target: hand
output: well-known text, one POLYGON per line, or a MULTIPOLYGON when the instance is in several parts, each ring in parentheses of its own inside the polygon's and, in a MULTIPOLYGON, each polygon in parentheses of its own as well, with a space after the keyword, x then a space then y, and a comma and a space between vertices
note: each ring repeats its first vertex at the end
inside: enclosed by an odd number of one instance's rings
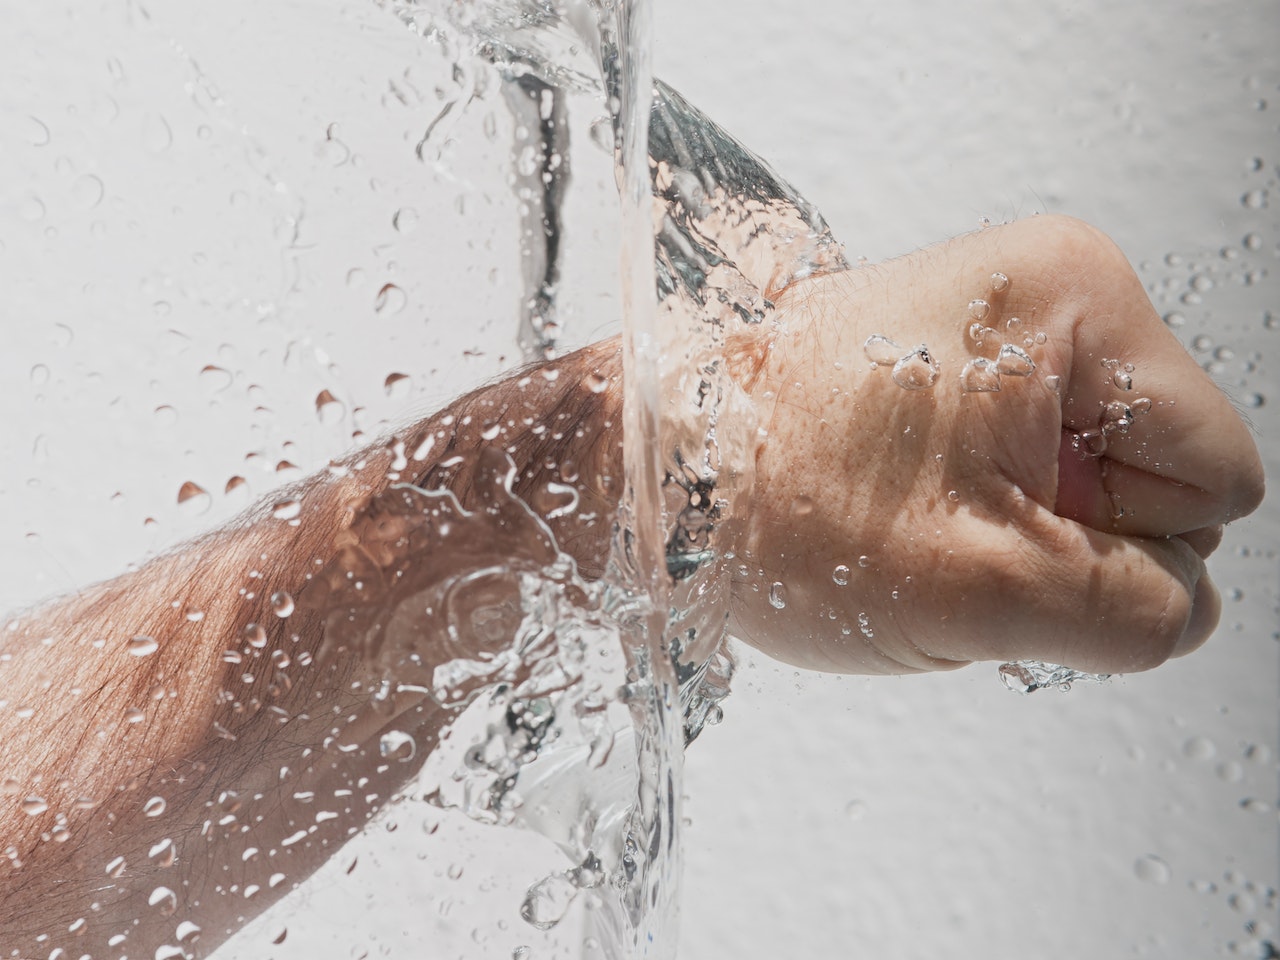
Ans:
MULTIPOLYGON (((878 673, 946 668, 981 659, 1041 659, 1099 673, 1147 669, 1202 644, 1216 624, 1221 606, 1202 562, 1221 538, 1221 525, 1252 511, 1263 497, 1262 468, 1250 433, 1226 399, 1164 327, 1122 253, 1100 232, 1069 218, 1041 217, 963 237, 896 261, 798 283, 782 294, 772 342, 752 387, 764 429, 748 526, 736 539, 733 630, 780 660, 820 670, 878 673), (924 343, 940 374, 930 388, 903 389, 888 366, 871 367, 863 344, 875 334, 896 340, 899 356, 924 343), (999 392, 966 391, 960 374, 973 357, 995 358, 1003 342, 1022 348, 1036 365, 1031 376, 1001 375, 999 392)), ((970 369, 971 386, 992 382, 990 370, 970 369)))

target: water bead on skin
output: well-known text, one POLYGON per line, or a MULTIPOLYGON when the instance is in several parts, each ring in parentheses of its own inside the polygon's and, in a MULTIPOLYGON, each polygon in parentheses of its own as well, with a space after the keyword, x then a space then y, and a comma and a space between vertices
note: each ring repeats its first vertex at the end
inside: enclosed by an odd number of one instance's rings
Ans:
POLYGON ((1000 374, 996 362, 986 358, 974 358, 967 362, 960 374, 961 388, 967 392, 997 392, 1001 390, 1000 374))
POLYGON ((864 352, 873 365, 893 366, 902 356, 902 347, 890 339, 881 335, 872 335, 864 342, 864 352))
POLYGON ((968 307, 969 314, 977 321, 985 321, 990 313, 990 305, 985 299, 974 299, 969 302, 968 307))
POLYGON ((1008 276, 1001 272, 995 272, 991 275, 990 282, 990 287, 993 292, 998 293, 1005 291, 1008 287, 1010 282, 1008 276))
POLYGON ((1008 376, 1025 377, 1030 376, 1035 370, 1035 363, 1027 353, 1021 348, 1011 344, 1004 344, 1001 348, 996 361, 997 368, 1000 373, 1008 376))
POLYGON ((929 389, 936 383, 940 373, 939 364, 933 359, 926 344, 920 344, 910 353, 898 360, 893 367, 892 378, 896 384, 904 389, 911 390, 929 389))

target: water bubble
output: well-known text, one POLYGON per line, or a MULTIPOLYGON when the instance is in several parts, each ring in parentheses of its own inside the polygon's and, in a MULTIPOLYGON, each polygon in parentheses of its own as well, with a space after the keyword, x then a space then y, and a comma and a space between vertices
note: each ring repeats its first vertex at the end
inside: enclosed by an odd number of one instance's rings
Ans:
POLYGON ((977 321, 985 321, 990 313, 990 305, 985 299, 974 299, 969 301, 967 309, 970 315, 977 321))
POLYGON ((1011 336, 1016 336, 1021 330, 1024 322, 1019 318, 1015 316, 1008 319, 1005 324, 1006 332, 1011 336))
POLYGON ((133 637, 128 641, 127 648, 130 655, 137 657, 142 657, 150 655, 156 652, 159 646, 158 642, 155 638, 144 635, 138 635, 133 637))
POLYGON ((36 816, 42 814, 48 810, 48 804, 45 799, 37 796, 30 796, 23 800, 20 806, 23 812, 29 816, 36 816))
POLYGON ((394 372, 387 375, 383 382, 384 390, 387 396, 398 395, 402 390, 408 387, 409 375, 402 373, 394 372))
POLYGON ((991 275, 990 282, 990 287, 993 292, 1002 292, 1008 288, 1009 284, 1009 280, 1008 276, 1001 272, 996 272, 991 275))
POLYGON ((1000 374, 996 362, 982 357, 969 360, 961 371, 960 380, 962 389, 967 392, 997 392, 1001 390, 1000 374))
POLYGON ((892 378, 897 385, 908 390, 929 389, 935 384, 939 376, 940 368, 929 352, 927 345, 921 343, 911 352, 897 361, 892 369, 892 378))
POLYGON ((124 856, 118 856, 108 861, 105 867, 105 872, 107 876, 113 879, 121 877, 125 871, 127 865, 124 856))
MULTIPOLYGON (((522 945, 514 948, 511 954, 512 960, 529 960, 532 956, 532 951, 530 947, 522 945)), ((593 130, 595 128, 593 124, 593 130)))
POLYGON ((1262 245, 1262 239, 1258 233, 1248 233, 1242 240, 1244 248, 1250 251, 1257 251, 1261 249, 1262 245))
POLYGON ((1124 370, 1118 369, 1113 373, 1112 380, 1113 384, 1118 388, 1125 391, 1131 390, 1133 385, 1131 374, 1124 370))
POLYGON ((776 581, 771 584, 768 596, 769 604, 776 609, 784 609, 786 606, 785 588, 783 583, 776 581))
POLYGON ((858 559, 857 563, 860 568, 865 568, 869 567, 870 563, 870 558, 866 555, 860 555, 858 559))
POLYGON ((175 933, 177 940, 182 943, 190 943, 197 939, 201 931, 201 927, 197 924, 191 921, 184 920, 178 924, 175 933))
POLYGON ((1044 377, 1044 383, 1047 389, 1056 394, 1060 392, 1061 386, 1061 377, 1058 375, 1049 375, 1044 377))
POLYGON ((392 283, 386 283, 379 290, 375 298, 374 305, 375 311, 380 314, 393 315, 402 311, 407 305, 407 295, 400 287, 392 283))
POLYGON ((1165 314, 1162 319, 1166 326, 1175 329, 1182 326, 1186 323, 1186 319, 1185 315, 1177 311, 1172 311, 1165 314))
POLYGON ((869 618, 865 612, 860 612, 858 615, 859 630, 864 637, 868 639, 874 639, 874 633, 870 624, 869 618))
POLYGON ((268 639, 265 629, 260 625, 256 623, 249 623, 244 628, 242 632, 242 638, 249 646, 256 649, 260 649, 266 646, 268 639))
POLYGON ((579 891, 566 875, 557 873, 547 877, 530 888, 520 908, 521 917, 536 929, 543 930, 552 929, 563 919, 579 891))
POLYGON ((1244 774, 1244 770, 1242 766, 1239 762, 1233 760, 1229 760, 1221 763, 1217 766, 1216 771, 1219 778, 1226 782, 1233 783, 1238 782, 1243 779, 1244 774))
POLYGON ((1272 810, 1272 805, 1267 801, 1259 798, 1247 797, 1240 800, 1238 805, 1243 810, 1250 813, 1261 814, 1269 814, 1272 810))
POLYGON ((295 603, 293 597, 286 591, 278 591, 273 593, 270 599, 273 612, 279 617, 283 619, 289 617, 293 612, 295 608, 295 603))
POLYGON ((846 564, 839 564, 833 568, 832 576, 833 582, 840 586, 845 586, 849 583, 851 570, 846 564))
POLYGON ((1136 877, 1142 881, 1161 885, 1168 883, 1171 877, 1171 870, 1168 864, 1159 857, 1154 855, 1146 855, 1135 860, 1133 868, 1136 877))
POLYGON ((845 807, 845 816, 850 820, 855 822, 861 820, 865 817, 867 810, 866 804, 860 800, 856 799, 848 802, 845 807))
POLYGON ((161 816, 165 811, 167 807, 166 800, 160 796, 153 796, 144 804, 143 809, 144 815, 149 818, 153 818, 161 816))
POLYGON ((902 348, 889 338, 879 335, 872 335, 864 342, 864 353, 873 364, 891 366, 896 363, 902 355, 902 348))

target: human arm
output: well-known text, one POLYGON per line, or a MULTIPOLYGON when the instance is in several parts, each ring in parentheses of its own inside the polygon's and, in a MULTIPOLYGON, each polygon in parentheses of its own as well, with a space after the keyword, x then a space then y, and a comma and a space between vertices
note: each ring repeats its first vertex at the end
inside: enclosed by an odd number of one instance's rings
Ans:
MULTIPOLYGON (((1262 493, 1253 440, 1220 394, 1161 326, 1132 272, 1105 238, 1076 222, 1047 218, 975 234, 889 264, 799 283, 781 294, 774 320, 733 333, 734 374, 756 404, 763 429, 749 511, 727 540, 734 631, 777 657, 832 671, 894 672, 951 667, 972 659, 1036 657, 1094 669, 1146 668, 1205 637, 1217 614, 1197 550, 1208 552, 1216 525, 1250 510, 1262 493), (969 394, 955 387, 959 369, 975 352, 964 310, 1001 269, 1011 278, 1007 296, 991 306, 1046 335, 1034 379, 1009 378, 997 394, 969 394), (1133 363, 1136 392, 1159 403, 1108 449, 1110 463, 1143 467, 1115 488, 1138 512, 1111 519, 1099 464, 1074 458, 1064 432, 1094 425, 1104 390, 1100 361, 1115 355, 1133 363), (867 364, 862 342, 872 334, 888 334, 907 347, 926 341, 942 362, 942 377, 931 391, 904 391, 867 364), (1048 389, 1044 375, 1061 376, 1059 392, 1048 389), (778 582, 784 606, 769 601, 778 582)), ((620 486, 620 362, 614 341, 470 395, 392 441, 357 454, 298 491, 296 510, 278 496, 238 524, 124 577, 25 618, 3 635, 5 690, 32 691, 31 715, 3 714, 3 762, 15 782, 0 817, 21 861, 0 892, 0 931, 15 944, 48 933, 36 956, 54 947, 112 957, 110 939, 123 931, 128 950, 172 944, 181 922, 200 923, 202 953, 318 866, 386 799, 428 753, 448 713, 424 697, 381 713, 369 690, 379 673, 360 644, 323 645, 342 633, 343 583, 378 584, 380 572, 476 558, 490 543, 463 559, 418 549, 396 509, 397 481, 448 487, 474 508, 483 494, 470 454, 497 446, 518 464, 513 489, 545 516, 558 541, 590 576, 600 575, 620 486), (381 756, 379 734, 393 723, 417 737, 413 759, 381 756), (578 509, 551 518, 560 495, 548 482, 575 487, 578 509), (270 598, 281 590, 297 601, 294 613, 279 618, 270 598), (135 635, 155 638, 156 650, 135 657, 127 648, 135 635), (172 890, 179 913, 149 902, 159 886, 172 890), (164 812, 148 816, 152 796, 164 799, 164 812), (45 809, 21 811, 31 796, 45 809), (67 841, 54 837, 63 814, 67 841)), ((408 625, 427 668, 446 657, 421 620, 408 625)), ((534 526, 502 548, 547 554, 534 526)))

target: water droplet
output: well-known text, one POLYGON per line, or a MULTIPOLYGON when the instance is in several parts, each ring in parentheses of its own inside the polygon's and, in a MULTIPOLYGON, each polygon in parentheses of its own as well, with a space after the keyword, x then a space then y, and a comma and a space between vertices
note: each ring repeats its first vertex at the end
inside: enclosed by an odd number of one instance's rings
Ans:
POLYGON ((563 919, 577 894, 578 890, 566 875, 557 873, 549 876, 531 887, 528 891, 520 909, 521 917, 536 929, 543 930, 552 929, 563 919))
POLYGON ((833 569, 832 578, 834 583, 840 586, 845 586, 849 583, 851 570, 846 564, 839 564, 833 569))
MULTIPOLYGON (((514 948, 512 952, 512 960, 530 960, 532 953, 531 947, 522 945, 514 948)), ((598 123, 592 126, 593 132, 598 123)))
POLYGON ((1112 381, 1116 387, 1122 390, 1127 391, 1132 389, 1132 378, 1131 374, 1121 369, 1117 369, 1113 374, 1112 381))
POLYGON ((407 296, 401 288, 392 283, 386 283, 379 290, 375 298, 374 307, 378 314, 393 315, 402 311, 407 305, 407 296))
POLYGON ((1152 402, 1149 398, 1143 397, 1135 400, 1130 404, 1130 408, 1135 415, 1144 415, 1150 412, 1153 406, 1152 402))
POLYGON ((1186 319, 1185 315, 1177 311, 1172 311, 1165 314, 1162 319, 1167 326, 1173 329, 1181 327, 1186 324, 1186 319))
POLYGON ((958 491, 954 490, 949 490, 947 496, 949 501, 954 502, 959 502, 960 498, 958 491))
POLYGON ((940 371, 938 363, 933 359, 926 344, 920 344, 913 351, 896 362, 892 371, 892 378, 897 385, 908 390, 930 389, 937 381, 940 371))
POLYGON ((996 362, 982 357, 972 359, 966 363, 960 374, 960 380, 962 389, 967 392, 997 392, 1001 390, 1000 376, 996 362))
POLYGON ((381 736, 379 742, 379 754, 385 758, 395 758, 403 762, 413 759, 416 754, 416 741, 410 734, 397 730, 391 730, 381 736))
POLYGON ((1049 375, 1044 377, 1044 383, 1047 389, 1056 394, 1060 392, 1061 384, 1061 377, 1058 375, 1049 375))
POLYGON ((1239 800, 1239 807, 1246 812, 1257 814, 1269 814, 1272 810, 1272 805, 1267 801, 1259 798, 1249 797, 1239 800))
POLYGON ((1169 865, 1160 858, 1154 855, 1146 855, 1135 860, 1133 869, 1136 877, 1142 881, 1161 885, 1168 883, 1171 877, 1171 871, 1169 865))
POLYGON ((1003 344, 996 359, 996 365, 1000 374, 1018 377, 1025 377, 1031 375, 1035 369, 1035 363, 1023 349, 1015 345, 1009 344, 1003 344))
POLYGON ((768 596, 769 604, 776 609, 784 609, 786 606, 785 588, 783 583, 776 581, 771 584, 768 596))
POLYGON ((1203 736, 1196 736, 1185 741, 1182 748, 1183 753, 1187 758, 1198 761, 1210 760, 1216 753, 1216 746, 1210 738, 1203 736))
POLYGON ((244 628, 242 632, 242 638, 249 646, 259 650, 267 645, 268 638, 266 631, 260 624, 254 623, 249 623, 244 628))
POLYGON ((165 886, 158 886, 151 893, 148 900, 148 905, 159 910, 163 916, 172 916, 177 910, 177 897, 173 890, 165 886))
POLYGON ((212 498, 206 490, 194 482, 189 480, 181 485, 177 495, 177 503, 184 506, 185 513, 201 514, 208 510, 212 502, 212 498))
POLYGON ((51 141, 51 132, 47 125, 37 117, 28 115, 21 122, 21 132, 24 139, 33 146, 45 146, 51 141))
POLYGON ((295 608, 295 602, 291 595, 285 591, 278 591, 272 594, 270 600, 273 611, 279 618, 287 618, 292 614, 295 608))
POLYGON ((163 797, 157 796, 153 796, 144 804, 143 809, 144 815, 149 818, 153 818, 161 816, 165 811, 167 807, 166 801, 163 797))
POLYGON ((173 139, 172 130, 166 119, 158 114, 149 114, 144 118, 143 129, 143 139, 146 149, 153 153, 162 153, 171 146, 173 139))
POLYGON ((272 516, 279 520, 292 521, 297 519, 301 513, 302 507, 300 500, 292 498, 276 502, 272 509, 272 516))
POLYGON ((1249 209, 1261 209, 1267 207, 1269 198, 1267 189, 1258 188, 1246 192, 1241 198, 1241 205, 1249 209))
POLYGON ((608 378, 598 373, 592 372, 585 377, 583 382, 587 389, 592 393, 598 394, 603 392, 608 386, 608 378))
POLYGON ((105 193, 105 187, 103 181, 94 174, 84 174, 76 179, 71 188, 71 194, 74 201, 85 209, 94 209, 102 200, 105 193))
POLYGON ((106 875, 114 879, 122 876, 126 869, 126 862, 124 856, 117 856, 111 860, 106 864, 105 871, 106 875))
POLYGON ((990 287, 993 292, 1002 292, 1008 288, 1009 284, 1009 278, 1003 272, 996 272, 991 275, 990 282, 990 287))
POLYGON ((864 637, 868 639, 874 639, 874 633, 870 625, 869 618, 865 612, 860 612, 858 615, 859 630, 864 637))
POLYGON ((197 939, 201 931, 200 926, 193 922, 185 920, 177 925, 175 935, 179 942, 184 943, 190 943, 197 939))
POLYGON ((864 351, 869 360, 877 366, 882 365, 891 366, 896 363, 902 355, 902 348, 892 340, 880 335, 872 335, 864 342, 864 351))
POLYGON ((985 321, 990 313, 990 305, 985 299, 974 299, 968 302, 968 311, 975 321, 985 321))
POLYGON ((856 799, 848 802, 845 807, 845 814, 848 819, 852 821, 860 821, 865 817, 867 810, 866 804, 861 800, 856 799))
POLYGON ((158 642, 155 638, 144 635, 138 635, 133 637, 128 641, 127 648, 129 653, 136 657, 141 657, 150 655, 156 652, 159 646, 158 642))
POLYGON ((384 381, 384 390, 387 396, 398 395, 407 389, 410 378, 408 374, 394 372, 387 375, 384 381))
POLYGON ((1216 771, 1219 778, 1226 782, 1235 783, 1243 779, 1244 773, 1243 767, 1239 762, 1232 760, 1222 762, 1218 765, 1216 771))
POLYGON ((1262 239, 1258 233, 1248 233, 1243 239, 1243 245, 1245 249, 1256 252, 1262 248, 1262 239))
POLYGON ((345 414, 345 406, 327 388, 320 391, 317 395, 314 402, 318 420, 325 425, 332 425, 340 422, 345 414))
POLYGON ((37 796, 30 796, 23 800, 20 806, 23 812, 29 816, 36 816, 42 814, 48 810, 48 804, 46 800, 37 796))
POLYGON ((405 207, 396 212, 392 219, 393 226, 399 233, 407 235, 412 232, 417 226, 419 219, 417 212, 413 208, 405 207))
POLYGON ((868 568, 870 565, 870 558, 866 555, 861 555, 858 559, 857 563, 860 568, 868 568))

